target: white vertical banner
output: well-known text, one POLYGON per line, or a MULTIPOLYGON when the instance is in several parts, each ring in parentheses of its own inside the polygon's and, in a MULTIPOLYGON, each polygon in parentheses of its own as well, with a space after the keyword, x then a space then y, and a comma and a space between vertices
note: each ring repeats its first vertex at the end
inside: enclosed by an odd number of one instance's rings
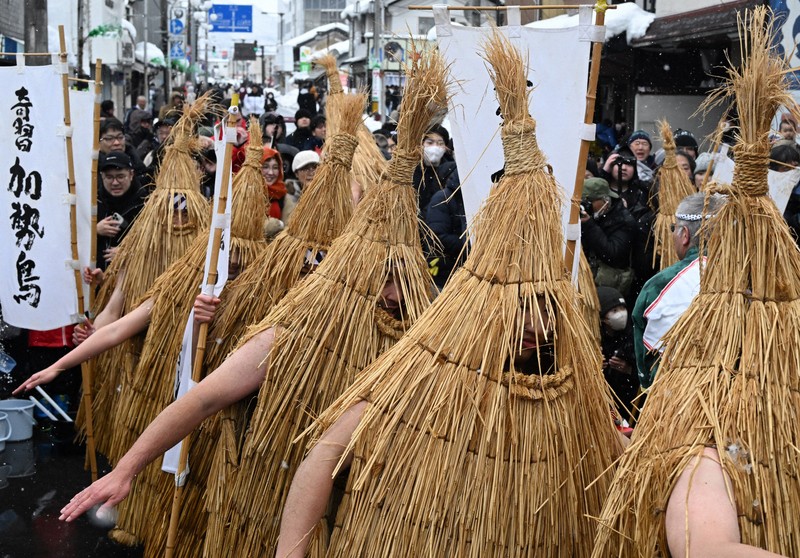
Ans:
MULTIPOLYGON (((228 270, 230 239, 230 231, 233 177, 229 174, 227 178, 227 202, 224 214, 215 214, 209 232, 203 280, 201 288, 203 294, 219 296, 223 289, 228 277, 228 270), (218 229, 222 229, 222 236, 217 267, 217 282, 212 286, 207 285, 210 271, 210 263, 214 232, 218 229)), ((193 387, 192 374, 194 358, 194 311, 192 310, 186 324, 180 353, 176 368, 176 400, 193 387)), ((178 474, 179 459, 182 442, 180 442, 163 454, 162 469, 166 473, 178 474)), ((215 151, 218 162, 225 162, 225 140, 222 127, 215 127, 215 151)), ((213 205, 214 211, 219 207, 219 198, 222 187, 222 169, 224 164, 217 167, 219 171, 215 177, 215 184, 213 205)), ((187 470, 180 473, 177 483, 182 484, 188 471, 188 460, 187 470)))
MULTIPOLYGON (((91 198, 92 164, 92 151, 94 136, 94 94, 88 91, 70 90, 70 108, 73 133, 72 137, 77 203, 77 224, 79 260, 81 268, 89 267, 93 268, 94 256, 91 252, 91 216, 92 202, 91 198)), ((90 286, 83 284, 83 291, 84 301, 88 306, 90 286)))
POLYGON ((0 210, 3 214, 0 226, 0 250, 6 263, 0 272, 0 299, 4 320, 14 326, 36 330, 47 330, 75 323, 77 311, 77 298, 70 242, 70 200, 67 174, 63 104, 61 100, 62 82, 56 66, 18 66, 0 67, 0 175, 0 210))
MULTIPOLYGON (((562 222, 566 231, 577 167, 586 163, 578 160, 581 140, 586 133, 584 118, 592 33, 591 6, 582 11, 579 25, 561 29, 541 29, 521 26, 509 16, 509 26, 497 28, 521 51, 528 64, 528 78, 534 88, 530 96, 529 110, 536 123, 537 142, 545 155, 563 192, 562 222)), ((452 26, 444 6, 433 6, 438 45, 451 68, 451 73, 458 83, 451 101, 449 117, 468 227, 491 189, 491 175, 503 168, 504 160, 500 133, 502 118, 497 113, 498 105, 486 63, 482 57, 483 47, 491 35, 493 29, 452 26)))

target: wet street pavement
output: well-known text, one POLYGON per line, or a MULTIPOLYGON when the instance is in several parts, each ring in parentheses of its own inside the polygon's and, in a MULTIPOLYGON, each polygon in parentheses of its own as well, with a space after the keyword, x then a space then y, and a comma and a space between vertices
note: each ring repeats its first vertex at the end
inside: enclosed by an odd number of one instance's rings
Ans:
MULTIPOLYGON (((5 451, 0 452, 0 558, 57 558, 114 557, 137 558, 142 555, 141 549, 124 547, 113 542, 106 535, 108 528, 94 524, 85 516, 69 524, 58 520, 60 509, 79 491, 90 484, 90 472, 84 469, 84 446, 73 443, 73 427, 67 423, 51 423, 41 419, 32 439, 16 442, 7 442, 5 451), (11 465, 11 475, 25 475, 3 481, 4 464, 11 465)), ((103 461, 101 474, 109 470, 108 464, 103 461)))

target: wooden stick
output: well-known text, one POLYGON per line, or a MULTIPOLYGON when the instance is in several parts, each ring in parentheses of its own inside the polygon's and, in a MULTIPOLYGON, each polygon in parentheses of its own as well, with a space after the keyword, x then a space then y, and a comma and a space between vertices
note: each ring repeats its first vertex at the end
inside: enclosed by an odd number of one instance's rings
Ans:
MULTIPOLYGON (((578 5, 552 5, 530 6, 446 6, 447 11, 505 11, 513 7, 523 10, 571 9, 579 9, 589 4, 580 4, 578 5)), ((416 5, 411 5, 406 9, 413 10, 433 10, 432 6, 416 5)), ((602 4, 601 9, 616 9, 617 5, 603 5, 606 1, 602 0, 595 7, 596 10, 602 4)))
MULTIPOLYGON (((30 56, 51 56, 55 53, 45 52, 36 53, 18 52, 0 52, 0 56, 15 56, 19 55, 30 56)), ((58 54, 61 55, 61 53, 58 54)))
MULTIPOLYGON (((182 442, 178 467, 176 473, 176 485, 173 499, 165 554, 166 558, 173 558, 176 544, 182 497, 186 479, 182 477, 187 464, 190 439, 191 435, 187 435, 182 442)), ((217 216, 224 215, 226 208, 232 158, 232 144, 226 141, 222 179, 216 211, 217 216)), ((192 378, 193 382, 200 382, 206 346, 206 342, 209 324, 207 322, 200 324, 197 337, 197 342, 192 369, 192 378)), ((213 232, 211 251, 206 287, 213 287, 217 280, 217 267, 223 230, 221 226, 215 226, 213 232)), ((230 107, 227 125, 229 130, 235 130, 238 122, 238 94, 234 94, 230 107)))
MULTIPOLYGON (((595 42, 592 46, 592 53, 589 80, 587 90, 584 123, 589 125, 593 123, 596 100, 597 84, 598 84, 603 42, 595 42)), ((582 139, 580 148, 576 171, 573 194, 570 205, 569 225, 573 226, 579 223, 579 211, 582 189, 585 176, 585 168, 591 141, 582 139)), ((576 241, 572 239, 566 239, 565 265, 569 276, 572 275, 576 245, 576 241)), ((605 0, 598 0, 595 9, 596 14, 595 25, 604 26, 605 10, 614 6, 607 6, 605 0)))
MULTIPOLYGON (((91 368, 87 361, 81 364, 81 370, 83 389, 83 401, 86 415, 87 451, 89 458, 92 482, 97 481, 97 466, 93 435, 92 416, 92 387, 91 368)), ((74 201, 76 192, 72 137, 68 133, 65 139, 66 146, 68 173, 68 188, 70 196, 74 201)), ((71 257, 73 261, 79 262, 78 249, 76 203, 71 203, 70 208, 71 246, 71 257)), ((65 71, 62 75, 62 86, 64 113, 64 125, 67 130, 71 127, 71 117, 68 75, 65 71)), ((80 265, 76 265, 74 273, 77 294, 78 312, 82 316, 85 311, 82 283, 82 276, 80 265)), ((67 64, 67 58, 64 25, 58 25, 60 49, 59 58, 62 64, 67 64)))
POLYGON ((90 83, 94 84, 98 83, 102 86, 102 82, 98 79, 88 79, 73 77, 70 76, 68 79, 72 82, 90 83))
MULTIPOLYGON (((100 144, 99 139, 99 132, 101 120, 101 106, 100 96, 102 93, 102 84, 101 80, 102 70, 102 60, 97 58, 95 66, 95 97, 93 117, 93 153, 97 153, 98 157, 93 157, 91 171, 91 200, 90 223, 91 236, 90 245, 90 267, 94 268, 96 264, 97 238, 96 239, 97 219, 97 212, 99 151, 100 144)), ((96 288, 90 288, 89 293, 89 309, 93 309, 96 292, 96 288)))

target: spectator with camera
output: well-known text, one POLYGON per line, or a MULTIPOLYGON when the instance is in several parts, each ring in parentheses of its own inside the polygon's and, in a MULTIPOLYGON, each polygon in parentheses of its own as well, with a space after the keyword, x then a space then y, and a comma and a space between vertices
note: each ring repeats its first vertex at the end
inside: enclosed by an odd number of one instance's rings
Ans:
POLYGON ((633 336, 633 325, 628 312, 625 300, 621 293, 615 288, 601 286, 597 288, 598 299, 600 304, 599 315, 601 326, 601 346, 603 357, 603 370, 605 378, 615 395, 615 402, 621 417, 626 418, 631 415, 632 403, 637 395, 639 388, 639 382, 636 365, 633 336))
POLYGON ((630 265, 631 253, 633 220, 617 192, 611 190, 607 181, 601 178, 591 178, 584 181, 581 205, 581 236, 582 246, 593 272, 596 285, 601 286, 613 287, 625 295, 629 293, 633 280, 633 272, 630 265))
POLYGON ((98 167, 103 187, 98 189, 97 210, 97 241, 96 266, 104 271, 115 254, 117 248, 144 205, 148 192, 140 183, 135 175, 131 159, 125 152, 113 151, 106 154, 101 152, 98 167))

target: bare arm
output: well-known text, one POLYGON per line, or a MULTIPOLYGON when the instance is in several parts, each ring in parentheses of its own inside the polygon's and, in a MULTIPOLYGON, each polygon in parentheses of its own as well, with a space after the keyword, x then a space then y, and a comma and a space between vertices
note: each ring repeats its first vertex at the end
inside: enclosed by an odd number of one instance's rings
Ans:
POLYGON ((33 375, 14 391, 14 395, 32 389, 37 385, 49 383, 53 380, 63 371, 76 366, 119 344, 145 329, 149 323, 153 303, 153 299, 149 299, 134 310, 122 318, 105 327, 99 329, 82 343, 51 366, 33 375))
MULTIPOLYGON (((276 557, 281 558, 303 558, 314 528, 323 516, 329 501, 333 484, 333 474, 360 420, 367 402, 360 402, 349 409, 325 432, 319 442, 300 465, 293 479, 283 511, 276 557)), ((349 465, 353 455, 348 455, 344 463, 345 466, 349 465)))
POLYGON ((112 472, 97 481, 77 495, 61 511, 60 520, 72 521, 96 504, 103 503, 104 508, 114 506, 127 496, 134 477, 147 465, 184 438, 206 418, 223 408, 257 390, 264 379, 265 369, 264 358, 272 347, 274 332, 270 329, 254 337, 227 359, 221 366, 183 396, 164 409, 146 429, 112 472))
POLYGON ((124 298, 124 294, 121 287, 123 275, 119 275, 118 279, 109 301, 100 313, 95 317, 95 327, 98 329, 112 323, 121 318, 123 310, 124 298))
POLYGON ((736 508, 729 495, 730 480, 721 467, 716 450, 707 448, 700 459, 690 462, 681 475, 669 499, 666 514, 666 526, 669 549, 673 558, 699 557, 708 558, 775 558, 779 555, 741 543, 736 508))

